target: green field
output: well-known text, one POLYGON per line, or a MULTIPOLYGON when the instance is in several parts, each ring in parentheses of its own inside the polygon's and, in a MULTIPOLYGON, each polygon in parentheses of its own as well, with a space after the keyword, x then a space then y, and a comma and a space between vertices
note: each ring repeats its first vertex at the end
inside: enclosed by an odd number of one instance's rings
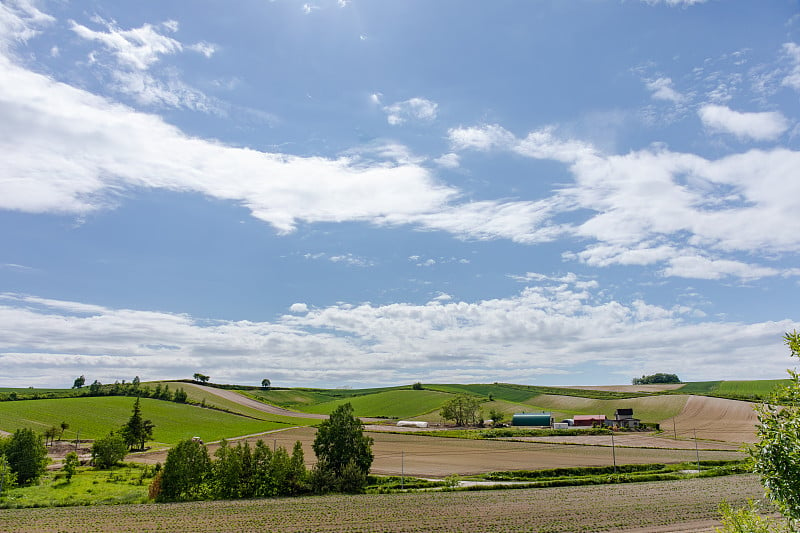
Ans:
MULTIPOLYGON (((0 429, 10 432, 20 428, 29 427, 40 433, 52 426, 58 426, 63 420, 69 424, 64 439, 75 439, 79 430, 81 439, 92 439, 100 437, 124 424, 131 415, 134 399, 129 397, 88 397, 78 398, 53 399, 0 402, 0 429)), ((173 444, 183 439, 199 436, 206 442, 289 427, 289 424, 277 421, 258 420, 199 407, 151 399, 141 399, 142 417, 152 420, 155 425, 154 444, 173 444)))
POLYGON ((329 414, 340 405, 349 402, 353 407, 355 416, 366 417, 410 418, 422 415, 428 412, 439 409, 443 403, 452 398, 451 394, 441 392, 425 390, 391 390, 383 392, 379 392, 367 395, 341 399, 304 407, 304 411, 311 413, 329 414))
POLYGON ((724 396, 730 396, 746 398, 766 398, 776 387, 788 385, 789 379, 781 379, 779 380, 738 381, 722 381, 714 393, 724 396))

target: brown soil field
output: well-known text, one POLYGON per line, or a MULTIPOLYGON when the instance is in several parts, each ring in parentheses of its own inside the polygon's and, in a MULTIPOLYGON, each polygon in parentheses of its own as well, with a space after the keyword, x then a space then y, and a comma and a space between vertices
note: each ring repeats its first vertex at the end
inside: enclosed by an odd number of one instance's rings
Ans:
MULTIPOLYGON (((699 440, 695 443, 694 439, 686 439, 682 438, 676 439, 661 434, 641 433, 621 433, 614 435, 613 445, 625 447, 695 450, 696 446, 700 450, 715 450, 738 451, 741 447, 741 443, 699 440)), ((607 446, 612 446, 612 439, 610 435, 592 435, 582 436, 525 437, 519 437, 513 439, 531 442, 607 446)))
MULTIPOLYGON (((420 477, 444 477, 451 474, 465 475, 507 470, 542 469, 563 467, 612 465, 614 460, 611 448, 604 443, 587 441, 582 445, 573 445, 550 442, 524 442, 501 440, 472 440, 374 432, 367 432, 374 440, 373 451, 375 458, 370 472, 381 475, 406 475, 420 477)), ((650 447, 616 448, 616 464, 675 463, 696 460, 696 453, 693 446, 683 449, 663 449, 650 447)), ((290 451, 295 441, 302 441, 307 464, 313 466, 314 456, 311 446, 316 430, 311 427, 301 427, 246 439, 253 444, 260 438, 270 445, 284 447, 290 451)), ((740 459, 745 455, 733 449, 727 450, 704 450, 700 455, 701 460, 740 459)), ((148 463, 165 462, 166 450, 129 456, 128 460, 148 463)), ((209 450, 212 454, 219 445, 209 444, 209 450)), ((676 441, 666 439, 670 445, 676 441)))
POLYGON ((15 532, 53 531, 74 532, 151 532, 281 531, 286 532, 513 532, 519 531, 570 532, 623 531, 645 533, 688 531, 712 531, 719 525, 717 507, 724 499, 734 506, 743 505, 747 499, 762 497, 763 493, 755 475, 615 485, 470 492, 441 492, 346 496, 342 495, 276 499, 198 502, 173 504, 121 505, 60 508, 9 509, 0 512, 0 531, 15 532))
POLYGON ((755 426, 759 423, 752 403, 742 401, 699 396, 689 396, 687 402, 678 416, 661 421, 661 428, 667 433, 673 432, 673 421, 678 436, 692 438, 696 432, 697 438, 734 442, 753 443, 756 439, 755 426))

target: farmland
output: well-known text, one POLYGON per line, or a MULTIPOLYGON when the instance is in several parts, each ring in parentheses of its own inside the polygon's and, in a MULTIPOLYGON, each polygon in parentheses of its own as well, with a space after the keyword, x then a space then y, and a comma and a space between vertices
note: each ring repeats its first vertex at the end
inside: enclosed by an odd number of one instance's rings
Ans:
POLYGON ((760 497, 763 491, 753 475, 738 475, 720 478, 698 479, 605 486, 594 486, 471 492, 410 493, 349 496, 338 495, 283 499, 199 502, 157 505, 128 505, 35 509, 8 509, 0 513, 0 531, 199 531, 301 531, 398 532, 527 531, 558 532, 639 530, 652 532, 712 530, 717 523, 719 501, 725 499, 733 505, 742 505, 747 499, 760 497))
MULTIPOLYGON (((92 439, 100 437, 121 426, 130 416, 134 400, 129 397, 86 397, 82 398, 47 399, 10 402, 0 402, 0 428, 9 432, 27 426, 40 433, 52 426, 57 426, 63 421, 67 422, 70 428, 65 434, 66 439, 75 439, 79 430, 81 439, 92 439)), ((259 419, 248 418, 210 409, 150 399, 141 399, 143 416, 152 420, 155 425, 154 438, 157 443, 169 445, 193 436, 198 436, 208 441, 268 431, 290 426, 278 417, 268 420, 266 415, 259 419)))

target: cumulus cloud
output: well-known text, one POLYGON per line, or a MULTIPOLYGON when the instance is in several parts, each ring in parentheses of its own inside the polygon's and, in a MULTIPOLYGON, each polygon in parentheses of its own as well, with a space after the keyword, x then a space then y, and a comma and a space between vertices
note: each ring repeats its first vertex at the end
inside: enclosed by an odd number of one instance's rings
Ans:
MULTIPOLYGON (((411 99, 386 106, 383 109, 387 116, 388 123, 392 125, 400 125, 410 121, 431 121, 435 119, 437 115, 438 104, 427 99, 423 98, 411 98, 411 99)), ((377 101, 377 95, 373 95, 373 101, 377 101)))
POLYGON ((715 131, 732 134, 741 139, 750 139, 762 141, 775 140, 789 128, 789 121, 779 112, 737 112, 725 106, 717 105, 704 105, 698 112, 703 124, 708 128, 715 131))
POLYGON ((651 368, 656 364, 669 367, 687 379, 713 375, 723 379, 747 374, 757 378, 781 375, 786 365, 785 350, 780 341, 783 332, 798 326, 791 321, 748 323, 697 320, 691 307, 664 308, 640 300, 627 304, 609 298, 598 284, 568 273, 559 277, 529 275, 528 286, 511 297, 470 302, 456 301, 444 293, 425 304, 356 305, 344 304, 313 310, 303 303, 292 304, 289 313, 272 322, 223 321, 177 314, 114 308, 11 294, 0 296, 0 364, 8 376, 21 376, 10 385, 59 385, 64 375, 85 374, 106 382, 138 375, 145 379, 186 377, 201 367, 220 382, 258 383, 265 371, 285 385, 326 386, 366 384, 395 384, 426 375, 437 380, 533 382, 539 374, 571 374, 588 362, 627 369, 651 368))
POLYGON ((782 85, 789 87, 800 92, 800 46, 795 43, 791 42, 784 44, 783 49, 785 55, 790 63, 789 73, 782 79, 782 85))

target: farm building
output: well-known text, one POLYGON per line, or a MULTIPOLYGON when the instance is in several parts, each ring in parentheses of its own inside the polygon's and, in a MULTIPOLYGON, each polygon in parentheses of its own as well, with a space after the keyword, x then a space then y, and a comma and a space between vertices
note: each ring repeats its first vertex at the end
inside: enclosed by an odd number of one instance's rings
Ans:
POLYGON ((615 409, 615 418, 612 420, 606 421, 606 425, 610 425, 619 427, 634 428, 638 427, 640 424, 640 420, 633 417, 633 409, 631 408, 615 409))
POLYGON ((576 427, 590 427, 599 425, 601 426, 605 424, 606 420, 606 416, 601 414, 597 414, 593 415, 573 415, 573 425, 576 427))
POLYGON ((399 427, 407 427, 428 428, 428 422, 422 421, 406 421, 400 420, 402 421, 398 421, 396 425, 399 427))
POLYGON ((528 426, 551 427, 553 422, 552 413, 542 412, 540 413, 515 413, 512 418, 512 426, 528 426))

